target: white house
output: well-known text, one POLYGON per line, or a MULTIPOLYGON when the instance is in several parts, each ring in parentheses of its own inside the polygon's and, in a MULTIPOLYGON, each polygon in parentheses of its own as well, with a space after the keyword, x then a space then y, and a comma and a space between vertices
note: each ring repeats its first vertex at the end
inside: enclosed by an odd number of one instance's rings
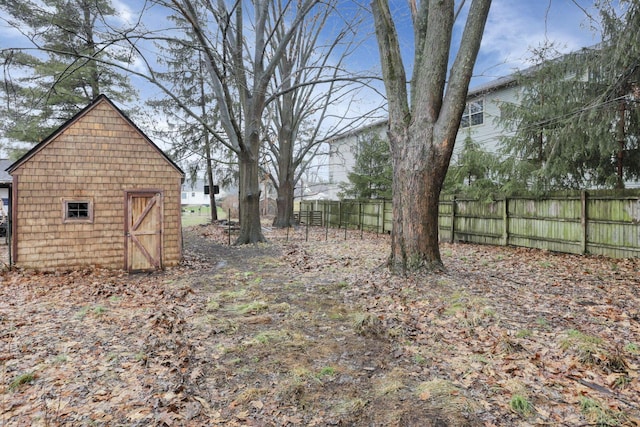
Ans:
POLYGON ((342 134, 334 138, 329 142, 330 146, 328 169, 328 183, 326 188, 323 192, 326 198, 332 200, 339 199, 339 193, 342 191, 339 184, 344 184, 349 182, 348 175, 354 168, 356 161, 357 152, 359 148, 358 139, 363 137, 376 135, 386 140, 387 120, 383 120, 368 125, 342 134))
POLYGON ((514 75, 509 75, 478 86, 470 90, 467 97, 467 103, 461 120, 461 124, 457 136, 453 159, 455 161, 457 151, 461 149, 466 138, 470 137, 483 148, 485 152, 497 153, 499 146, 500 138, 506 135, 504 128, 497 123, 500 116, 500 105, 504 103, 518 103, 519 86, 514 75))
MULTIPOLYGON (((181 205, 209 205, 210 201, 208 184, 206 183, 204 179, 198 179, 194 182, 188 179, 182 184, 181 195, 181 205)), ((217 201, 225 198, 230 193, 214 184, 214 190, 219 192, 214 195, 217 201)))
POLYGON ((195 183, 190 180, 186 180, 182 185, 181 192, 181 205, 208 205, 210 202, 209 195, 205 193, 205 181, 201 179, 197 179, 195 183))
MULTIPOLYGON (((470 136, 488 152, 497 152, 500 138, 505 132, 495 119, 500 116, 500 104, 506 102, 512 103, 517 101, 518 88, 515 75, 509 75, 478 86, 469 91, 467 98, 467 105, 463 114, 461 125, 456 140, 456 150, 454 150, 453 161, 455 161, 456 153, 463 145, 464 139, 470 136)), ((354 169, 358 146, 358 139, 366 135, 376 134, 386 139, 387 121, 383 120, 338 136, 330 140, 330 158, 328 168, 329 185, 326 191, 327 197, 334 200, 339 198, 341 184, 348 183, 348 173, 354 169)))

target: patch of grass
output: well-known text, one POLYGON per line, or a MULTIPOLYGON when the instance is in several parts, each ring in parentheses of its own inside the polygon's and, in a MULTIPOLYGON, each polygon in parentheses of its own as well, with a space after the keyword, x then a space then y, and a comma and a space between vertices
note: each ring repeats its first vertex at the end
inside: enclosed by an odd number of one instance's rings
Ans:
POLYGON ((92 307, 90 306, 85 306, 80 309, 76 314, 75 317, 81 320, 85 318, 88 314, 92 313, 98 316, 103 315, 107 310, 104 306, 100 305, 97 305, 92 307))
POLYGON ((455 292, 457 293, 453 293, 449 299, 450 303, 448 308, 444 311, 446 315, 454 315, 466 309, 468 298, 462 293, 455 292))
POLYGON ((403 377, 402 371, 398 369, 394 369, 393 371, 388 374, 381 377, 375 379, 374 382, 375 387, 374 387, 376 395, 379 397, 392 394, 404 388, 403 377))
POLYGON ((448 297, 449 306, 444 312, 446 315, 458 317, 464 326, 474 327, 480 324, 487 308, 491 314, 492 307, 486 307, 486 300, 478 297, 470 296, 465 292, 455 292, 448 297))
POLYGON ((532 331, 528 329, 521 329, 515 334, 516 338, 524 338, 528 337, 532 335, 532 331))
POLYGON ((611 353, 605 355, 605 359, 604 364, 606 368, 612 372, 621 373, 625 373, 626 375, 629 365, 624 356, 622 351, 618 348, 611 353))
POLYGON ((83 306, 75 315, 75 317, 81 320, 86 316, 90 309, 90 307, 88 306, 83 306))
POLYGON ((340 400, 334 409, 338 414, 343 415, 349 415, 354 416, 361 412, 366 407, 368 403, 366 400, 359 398, 354 398, 352 399, 344 399, 340 400))
POLYGON ((616 378, 614 382, 614 387, 620 388, 624 388, 630 384, 632 380, 627 374, 623 374, 616 378))
POLYGON ((318 378, 321 379, 325 377, 332 377, 337 374, 336 373, 336 369, 334 367, 330 366, 326 366, 321 368, 319 373, 317 375, 318 378))
POLYGON ((32 372, 27 372, 29 373, 24 373, 20 375, 13 379, 9 385, 9 389, 10 391, 14 391, 21 387, 23 385, 28 384, 33 382, 36 378, 35 374, 32 372))
POLYGON ((206 311, 208 312, 212 312, 217 311, 220 307, 220 303, 217 301, 213 299, 209 299, 207 302, 206 307, 206 311))
POLYGON ((509 402, 509 406, 511 410, 520 415, 526 417, 532 414, 534 410, 533 404, 528 400, 528 398, 521 394, 514 394, 509 402))
POLYGON ((233 406, 241 405, 242 404, 246 404, 252 401, 256 400, 265 393, 264 389, 255 388, 251 387, 244 390, 239 393, 238 394, 232 403, 233 406))
POLYGON ((432 400, 443 404, 457 394, 458 390, 454 384, 447 380, 436 378, 435 379, 420 383, 416 389, 416 393, 421 400, 432 400))
POLYGON ((217 300, 228 302, 230 301, 234 301, 245 296, 248 290, 244 289, 237 289, 239 290, 235 290, 223 291, 217 294, 217 300))
POLYGON ((633 343, 630 342, 625 345, 624 350, 630 353, 635 354, 640 354, 640 348, 637 344, 633 343))
POLYGON ((286 314, 284 313, 289 313, 291 308, 289 303, 285 302, 284 302, 276 304, 272 304, 269 308, 270 311, 277 313, 286 314))
POLYGON ((604 342, 600 337, 585 334, 577 330, 572 329, 567 331, 567 337, 561 341, 560 345, 562 350, 568 350, 572 349, 577 350, 580 362, 590 366, 597 362, 596 354, 602 352, 601 347, 604 342))
POLYGON ((415 389, 415 393, 421 401, 428 401, 429 405, 440 410, 443 414, 451 417, 455 417, 464 412, 473 412, 480 409, 478 403, 465 396, 464 392, 450 381, 439 378, 435 378, 429 381, 420 383, 415 389))
POLYGON ((287 333, 284 331, 277 330, 279 331, 264 331, 259 333, 254 337, 252 341, 256 343, 265 344, 276 341, 282 341, 287 337, 287 333))
POLYGON ((262 301, 254 301, 246 303, 237 304, 229 308, 231 312, 232 311, 243 315, 252 314, 257 314, 266 311, 268 307, 268 304, 262 301))
POLYGON ((382 335, 383 331, 383 327, 381 322, 379 318, 373 314, 369 313, 364 313, 361 312, 353 314, 352 324, 354 329, 357 334, 364 336, 375 336, 382 335))
POLYGON ((344 289, 349 287, 349 283, 345 281, 341 281, 336 284, 336 288, 339 290, 340 289, 344 289))
POLYGON ((137 353, 134 356, 135 361, 140 362, 145 364, 148 359, 148 355, 145 353, 141 351, 137 353))
POLYGON ((511 354, 519 352, 524 350, 524 347, 519 343, 513 340, 505 332, 500 339, 500 346, 506 354, 511 354))
POLYGON ((415 354, 413 357, 414 364, 415 363, 419 365, 423 365, 426 364, 427 360, 425 357, 419 354, 415 354))
POLYGON ((497 313, 495 309, 491 307, 487 307, 482 312, 485 317, 493 318, 497 317, 497 313))
POLYGON ((540 327, 545 329, 549 327, 549 323, 548 320, 543 317, 538 317, 536 320, 536 325, 540 327))
POLYGON ((583 415, 592 425, 605 427, 622 425, 622 420, 624 419, 624 415, 620 412, 615 412, 605 407, 599 402, 597 400, 585 397, 581 397, 578 404, 581 412, 583 415))
POLYGON ((68 360, 68 356, 65 354, 60 354, 56 356, 53 361, 54 364, 59 364, 66 363, 68 360))

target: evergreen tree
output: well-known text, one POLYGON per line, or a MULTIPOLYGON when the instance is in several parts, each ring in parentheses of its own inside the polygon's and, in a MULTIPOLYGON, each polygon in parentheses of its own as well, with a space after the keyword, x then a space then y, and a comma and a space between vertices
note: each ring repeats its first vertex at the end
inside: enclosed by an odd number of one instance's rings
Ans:
POLYGON ((514 130, 514 134, 503 139, 503 150, 507 157, 516 158, 517 162, 506 162, 509 169, 504 171, 508 181, 517 175, 532 191, 542 192, 556 189, 581 188, 593 177, 593 166, 608 162, 607 156, 590 145, 589 129, 581 124, 579 118, 581 112, 587 104, 596 98, 600 88, 594 80, 588 79, 588 70, 595 52, 591 50, 585 50, 558 58, 549 57, 556 52, 553 45, 548 45, 534 51, 537 63, 533 68, 519 74, 517 78, 521 88, 519 104, 502 104, 500 121, 505 128, 514 130))
POLYGON ((345 197, 360 199, 391 199, 392 195, 392 182, 393 174, 391 164, 388 141, 373 133, 366 133, 359 136, 356 146, 355 160, 356 160, 353 171, 348 174, 349 184, 343 186, 342 190, 345 197))
POLYGON ((506 104, 501 107, 501 124, 515 133, 503 139, 503 154, 509 159, 503 164, 507 185, 513 185, 517 179, 528 189, 537 193, 568 188, 610 187, 622 188, 625 180, 640 178, 640 118, 638 106, 638 88, 640 45, 636 35, 640 29, 639 6, 637 2, 621 1, 622 9, 612 7, 611 2, 598 2, 604 27, 603 42, 596 47, 558 57, 552 43, 534 51, 536 66, 519 74, 518 80, 522 89, 518 105, 506 104))
POLYGON ((64 0, 22 1, 0 0, 0 10, 8 16, 7 22, 22 32, 31 44, 29 48, 5 48, 0 51, 0 59, 4 65, 4 80, 0 94, 2 98, 2 112, 6 118, 4 131, 7 138, 35 144, 103 92, 119 104, 129 101, 135 96, 135 92, 126 76, 105 65, 102 61, 127 63, 130 59, 126 51, 118 47, 112 39, 111 30, 116 11, 108 0, 64 0))
POLYGON ((481 146, 468 135, 464 140, 464 144, 455 162, 449 168, 443 189, 444 194, 450 194, 463 195, 478 198, 485 198, 490 197, 500 190, 498 169, 499 161, 497 156, 493 154, 482 150, 481 146))
POLYGON ((220 125, 219 111, 205 70, 204 57, 201 51, 191 48, 198 43, 189 23, 179 14, 174 14, 167 18, 184 31, 182 38, 166 39, 163 44, 158 44, 158 62, 165 66, 165 71, 155 73, 156 78, 162 81, 173 94, 178 96, 183 108, 177 108, 174 100, 166 96, 161 99, 154 99, 147 101, 148 105, 163 112, 166 118, 166 125, 155 131, 158 137, 168 141, 171 156, 183 165, 192 184, 202 177, 209 188, 209 203, 211 207, 211 222, 217 221, 216 198, 213 189, 214 185, 225 186, 237 181, 237 166, 220 125))

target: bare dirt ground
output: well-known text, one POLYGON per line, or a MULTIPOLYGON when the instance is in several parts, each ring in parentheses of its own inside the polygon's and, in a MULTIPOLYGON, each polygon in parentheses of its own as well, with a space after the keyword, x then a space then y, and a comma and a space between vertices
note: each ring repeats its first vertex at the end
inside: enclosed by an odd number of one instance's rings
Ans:
POLYGON ((640 426, 640 261, 564 255, 532 250, 469 245, 441 245, 447 273, 409 278, 390 276, 382 266, 389 248, 387 237, 340 231, 311 230, 305 242, 306 230, 266 231, 270 244, 230 248, 222 230, 212 225, 185 231, 185 263, 161 273, 130 275, 121 272, 91 270, 53 274, 17 271, 5 272, 0 276, 0 425, 175 426, 538 426, 640 426))

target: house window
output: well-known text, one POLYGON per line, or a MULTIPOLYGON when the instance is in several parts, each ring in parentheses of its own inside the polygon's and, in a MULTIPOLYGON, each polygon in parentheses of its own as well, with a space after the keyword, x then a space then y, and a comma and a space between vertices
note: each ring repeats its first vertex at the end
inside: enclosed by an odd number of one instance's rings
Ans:
POLYGON ((182 199, 185 200, 187 199, 187 194, 186 192, 182 192, 182 199))
POLYGON ((62 204, 62 208, 63 222, 67 223, 70 222, 78 222, 93 223, 93 201, 90 199, 63 199, 62 204))
POLYGON ((484 120, 484 103, 483 99, 476 99, 478 100, 471 101, 466 104, 465 109, 463 113, 460 128, 467 128, 469 127, 483 124, 484 120))

